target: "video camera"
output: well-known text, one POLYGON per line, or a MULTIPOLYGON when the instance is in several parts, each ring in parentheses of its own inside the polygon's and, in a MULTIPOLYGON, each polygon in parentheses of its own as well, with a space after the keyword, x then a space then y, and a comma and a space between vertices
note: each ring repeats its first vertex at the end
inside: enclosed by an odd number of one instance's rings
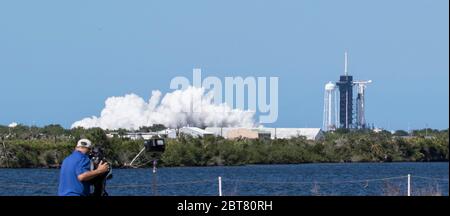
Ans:
MULTIPOLYGON (((112 168, 110 165, 108 172, 102 175, 98 176, 91 180, 91 183, 94 187, 94 192, 90 195, 95 196, 108 196, 108 194, 106 191, 106 180, 112 179, 112 168)), ((89 155, 88 155, 91 161, 91 170, 96 170, 101 161, 108 163, 105 157, 103 149, 99 147, 93 147, 90 152, 89 155)))
POLYGON ((151 152, 164 152, 165 150, 165 139, 161 138, 151 138, 153 139, 145 140, 144 142, 144 146, 146 150, 146 151, 151 152))
POLYGON ((102 161, 106 162, 103 150, 99 147, 94 147, 90 152, 88 156, 89 156, 90 160, 95 164, 99 164, 101 160, 102 161))

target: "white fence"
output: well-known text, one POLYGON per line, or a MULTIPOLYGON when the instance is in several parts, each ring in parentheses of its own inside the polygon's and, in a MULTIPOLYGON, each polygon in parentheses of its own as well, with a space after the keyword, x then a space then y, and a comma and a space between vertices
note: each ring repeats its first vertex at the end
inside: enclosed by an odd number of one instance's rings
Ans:
MULTIPOLYGON (((158 183, 157 177, 153 176, 153 182, 146 184, 107 184, 107 189, 111 195, 152 195, 156 196, 161 195, 206 195, 215 196, 260 195, 264 196, 271 195, 298 195, 302 196, 315 195, 329 196, 352 195, 411 196, 422 195, 426 196, 435 195, 448 195, 448 179, 436 178, 412 175, 408 174, 403 176, 397 176, 380 178, 333 181, 264 181, 233 179, 224 178, 220 176, 214 179, 207 179, 191 181, 173 182, 164 182, 158 183), (375 188, 369 188, 372 184, 375 188), (196 192, 204 192, 199 194, 196 192)), ((16 196, 18 190, 24 191, 24 195, 55 195, 57 190, 57 185, 41 184, 2 184, 0 187, 0 195, 10 195, 10 193, 2 194, 2 191, 13 191, 16 196)))

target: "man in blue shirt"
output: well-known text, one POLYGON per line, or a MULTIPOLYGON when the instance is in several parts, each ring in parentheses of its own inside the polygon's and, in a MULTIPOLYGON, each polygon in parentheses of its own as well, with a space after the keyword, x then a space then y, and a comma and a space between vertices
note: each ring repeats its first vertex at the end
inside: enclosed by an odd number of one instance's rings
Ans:
POLYGON ((58 192, 59 196, 90 196, 90 185, 89 180, 90 180, 109 171, 109 165, 101 161, 97 169, 91 171, 91 162, 88 156, 89 151, 90 152, 92 145, 91 141, 86 139, 82 139, 78 141, 78 142, 74 152, 66 158, 63 161, 60 173, 60 178, 58 192))

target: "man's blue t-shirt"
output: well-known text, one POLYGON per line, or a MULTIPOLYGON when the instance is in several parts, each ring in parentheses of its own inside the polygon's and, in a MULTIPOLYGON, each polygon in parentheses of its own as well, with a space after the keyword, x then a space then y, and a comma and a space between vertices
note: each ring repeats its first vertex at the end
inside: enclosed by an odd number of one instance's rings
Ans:
POLYGON ((60 179, 58 191, 58 196, 88 196, 90 193, 90 184, 86 182, 80 182, 77 177, 81 174, 86 173, 84 172, 90 171, 90 160, 87 155, 75 150, 75 151, 64 160, 60 172, 60 179))

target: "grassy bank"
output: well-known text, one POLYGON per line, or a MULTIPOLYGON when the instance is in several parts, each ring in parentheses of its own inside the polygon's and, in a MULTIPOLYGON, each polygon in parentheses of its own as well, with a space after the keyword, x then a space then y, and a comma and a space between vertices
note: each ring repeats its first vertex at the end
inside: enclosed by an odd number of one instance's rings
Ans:
MULTIPOLYGON (((290 139, 266 140, 251 140, 245 139, 227 140, 220 137, 196 138, 185 136, 175 139, 168 140, 166 150, 160 157, 159 166, 203 166, 226 165, 259 164, 279 164, 325 162, 363 162, 448 161, 449 142, 448 130, 439 131, 435 130, 419 131, 413 136, 405 137, 396 135, 386 131, 376 133, 368 130, 366 131, 340 131, 325 133, 324 139, 316 141, 307 140, 302 137, 290 139)), ((10 129, 7 136, 0 136, 0 167, 20 168, 25 167, 58 167, 64 158, 71 153, 77 140, 83 136, 94 141, 95 145, 102 147, 105 151, 106 156, 114 167, 121 167, 130 162, 143 146, 143 142, 119 138, 106 138, 106 132, 98 128, 86 130, 77 127, 77 129, 48 132, 44 133, 40 132, 38 137, 31 135, 26 136, 22 133, 11 133, 10 129)), ((144 166, 150 165, 152 153, 146 153, 136 164, 144 166)))

